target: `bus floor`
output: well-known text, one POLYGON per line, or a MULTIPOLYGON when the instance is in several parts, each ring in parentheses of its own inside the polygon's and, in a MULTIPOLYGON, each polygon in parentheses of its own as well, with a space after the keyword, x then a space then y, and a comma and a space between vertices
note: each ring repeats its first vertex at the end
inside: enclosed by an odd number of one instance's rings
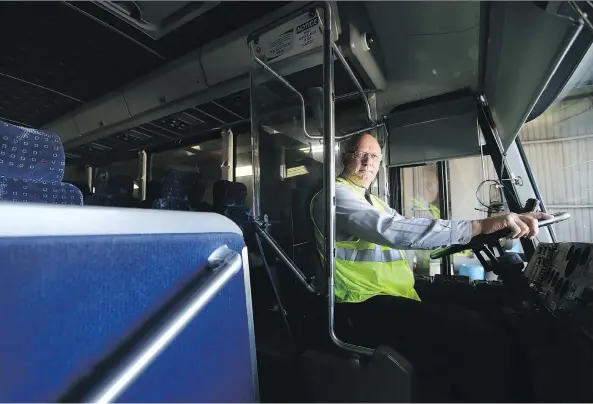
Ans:
POLYGON ((265 402, 311 402, 305 382, 297 365, 295 348, 286 330, 280 311, 276 310, 260 310, 254 313, 255 333, 257 355, 260 401, 265 402))
MULTIPOLYGON (((523 310, 516 312, 505 310, 508 303, 506 293, 499 289, 492 292, 485 290, 478 292, 461 287, 434 287, 427 289, 419 282, 418 291, 426 301, 446 301, 475 309, 487 315, 496 327, 510 337, 508 348, 512 354, 515 365, 511 377, 513 401, 520 402, 541 401, 590 402, 593 397, 590 381, 593 377, 593 354, 590 343, 584 340, 574 325, 541 311, 523 310)), ((262 402, 312 402, 305 380, 297 364, 297 350, 290 338, 280 311, 267 304, 254 309, 255 334, 257 351, 260 397, 262 402)), ((488 383, 489 375, 484 375, 484 388, 497 388, 488 383)))

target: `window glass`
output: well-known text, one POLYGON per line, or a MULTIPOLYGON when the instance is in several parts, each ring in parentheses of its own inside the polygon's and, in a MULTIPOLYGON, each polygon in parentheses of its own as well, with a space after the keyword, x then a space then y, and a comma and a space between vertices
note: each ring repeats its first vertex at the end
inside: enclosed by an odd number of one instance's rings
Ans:
MULTIPOLYGON (((451 216, 454 219, 477 220, 505 213, 509 211, 503 197, 491 159, 487 157, 477 156, 450 160, 448 164, 449 168, 450 190, 451 216)), ((496 279, 496 275, 492 273, 485 273, 482 266, 471 250, 467 250, 453 255, 453 270, 455 274, 470 276, 473 280, 496 279)), ((507 241, 506 249, 522 254, 522 248, 519 241, 507 241)))
MULTIPOLYGON (((399 212, 406 217, 413 217, 439 219, 441 217, 440 212, 439 183, 438 172, 436 164, 432 164, 413 167, 406 167, 402 169, 403 181, 403 212, 399 212)), ((441 273, 441 260, 431 260, 429 256, 431 251, 411 250, 407 252, 409 262, 416 273, 431 276, 441 273)))
MULTIPOLYGON (((322 179, 323 169, 322 161, 323 152, 321 148, 309 145, 299 138, 280 133, 271 134, 260 130, 260 148, 259 152, 260 160, 260 210, 262 218, 266 215, 271 225, 269 231, 289 257, 293 258, 295 246, 313 237, 312 230, 302 226, 309 221, 309 206, 311 198, 322 188, 322 179)), ((239 158, 236 165, 239 171, 239 158)))
MULTIPOLYGON (((489 215, 494 215, 507 212, 508 208, 503 202, 501 190, 497 184, 495 171, 490 159, 486 157, 477 156, 466 158, 448 160, 451 211, 449 216, 453 219, 473 220, 485 218, 489 215)), ((407 167, 403 169, 403 215, 407 217, 418 217, 436 219, 441 219, 438 169, 436 163, 413 167, 407 167)), ((496 279, 495 274, 485 273, 479 261, 470 249, 452 256, 453 273, 469 276, 476 280, 487 279, 496 279)), ((416 273, 431 276, 441 273, 441 260, 433 260, 429 258, 430 251, 416 251, 408 251, 408 257, 416 273)), ((506 248, 521 254, 522 250, 520 242, 508 242, 506 248)))
POLYGON ((555 102, 548 110, 534 120, 524 125, 519 134, 529 164, 547 209, 551 213, 565 211, 571 213, 571 219, 553 225, 557 240, 561 242, 593 242, 593 96, 593 73, 589 72, 589 77, 584 79, 573 90, 566 92, 564 98, 555 102))

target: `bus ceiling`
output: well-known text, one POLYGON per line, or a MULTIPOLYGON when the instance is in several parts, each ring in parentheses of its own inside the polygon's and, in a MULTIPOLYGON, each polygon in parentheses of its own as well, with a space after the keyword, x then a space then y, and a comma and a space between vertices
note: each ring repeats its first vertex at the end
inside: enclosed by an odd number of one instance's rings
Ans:
MULTIPOLYGON (((298 10, 310 8, 313 3, 291 2, 207 2, 143 3, 5 3, 1 13, 3 37, 11 37, 0 56, 1 119, 28 126, 50 129, 62 136, 71 163, 119 159, 143 149, 149 150, 217 135, 225 128, 249 128, 249 72, 253 62, 248 45, 248 36, 298 10), (20 34, 19 21, 29 21, 27 35, 20 34), (24 55, 38 55, 38 62, 32 63, 24 55)), ((593 35, 581 13, 589 7, 586 3, 551 2, 331 2, 338 47, 366 93, 373 94, 378 116, 395 116, 393 123, 417 116, 416 129, 430 142, 474 120, 466 102, 483 97, 505 150, 513 141, 523 123, 540 115, 561 92, 590 47, 593 35), (454 117, 465 116, 446 128, 423 126, 422 118, 446 114, 454 117), (403 110, 408 117, 400 118, 403 110)), ((347 69, 335 62, 335 78, 337 132, 364 122, 365 113, 347 69)), ((322 85, 321 59, 304 57, 281 72, 302 94, 322 85)), ((476 132, 474 123, 468 130, 476 132)))

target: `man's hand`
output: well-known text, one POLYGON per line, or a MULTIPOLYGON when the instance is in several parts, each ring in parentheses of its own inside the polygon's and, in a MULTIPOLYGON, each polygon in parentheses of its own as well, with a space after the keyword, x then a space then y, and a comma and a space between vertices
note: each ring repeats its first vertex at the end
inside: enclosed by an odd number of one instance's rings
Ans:
POLYGON ((547 213, 539 212, 530 212, 532 213, 518 214, 514 213, 478 220, 472 221, 472 237, 481 234, 489 234, 507 228, 511 231, 508 238, 513 239, 517 239, 523 237, 528 237, 532 239, 537 235, 539 230, 538 225, 538 220, 543 219, 549 219, 553 217, 547 213))

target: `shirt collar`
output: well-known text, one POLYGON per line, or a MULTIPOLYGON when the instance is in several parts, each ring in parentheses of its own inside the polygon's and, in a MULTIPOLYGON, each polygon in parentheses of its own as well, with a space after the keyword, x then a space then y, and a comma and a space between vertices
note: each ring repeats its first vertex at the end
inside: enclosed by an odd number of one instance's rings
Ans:
POLYGON ((355 189, 363 194, 367 191, 369 190, 356 184, 349 180, 344 174, 345 173, 342 173, 338 176, 341 178, 345 180, 355 188, 355 189))

